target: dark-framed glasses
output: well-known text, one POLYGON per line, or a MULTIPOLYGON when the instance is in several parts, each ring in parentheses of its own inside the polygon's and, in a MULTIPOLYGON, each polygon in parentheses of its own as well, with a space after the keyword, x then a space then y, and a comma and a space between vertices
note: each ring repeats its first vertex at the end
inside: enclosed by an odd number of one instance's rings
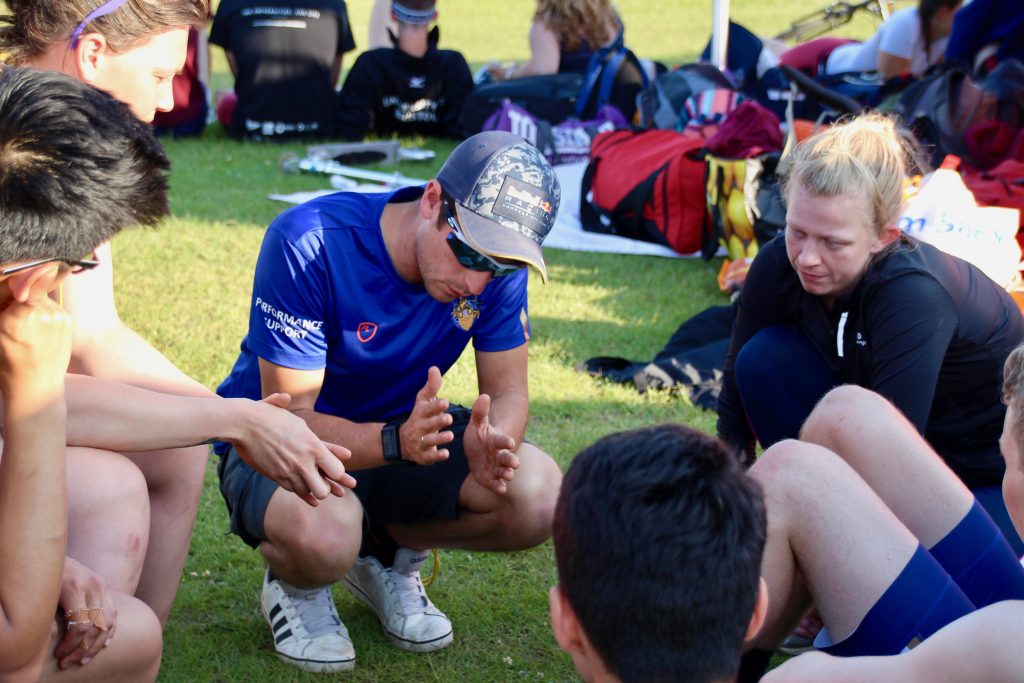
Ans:
POLYGON ((7 276, 49 263, 58 262, 65 264, 70 267, 70 272, 72 274, 92 269, 100 265, 99 261, 92 259, 75 259, 64 257, 52 257, 38 260, 0 270, 0 276, 7 276))
POLYGON ((501 263, 469 246, 463 239, 461 230, 449 206, 449 201, 442 201, 443 208, 446 220, 453 232, 449 233, 446 241, 460 265, 475 271, 493 273, 496 278, 511 274, 526 266, 518 264, 516 265, 501 263))

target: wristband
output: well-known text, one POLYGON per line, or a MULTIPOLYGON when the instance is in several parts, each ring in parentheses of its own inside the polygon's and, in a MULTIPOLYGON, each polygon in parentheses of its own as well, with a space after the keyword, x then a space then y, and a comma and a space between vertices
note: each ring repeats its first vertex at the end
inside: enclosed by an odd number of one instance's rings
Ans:
POLYGON ((404 421, 396 420, 386 423, 382 428, 381 434, 383 458, 386 464, 396 464, 405 462, 402 456, 399 432, 399 430, 404 421))

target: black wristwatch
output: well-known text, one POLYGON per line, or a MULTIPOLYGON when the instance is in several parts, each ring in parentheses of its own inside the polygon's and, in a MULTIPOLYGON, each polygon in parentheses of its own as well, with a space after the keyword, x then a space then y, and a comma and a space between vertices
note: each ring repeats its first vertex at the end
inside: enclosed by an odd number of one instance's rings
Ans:
POLYGON ((403 459, 401 448, 399 430, 404 420, 396 420, 387 423, 383 426, 381 434, 383 457, 386 464, 397 464, 407 462, 403 459))

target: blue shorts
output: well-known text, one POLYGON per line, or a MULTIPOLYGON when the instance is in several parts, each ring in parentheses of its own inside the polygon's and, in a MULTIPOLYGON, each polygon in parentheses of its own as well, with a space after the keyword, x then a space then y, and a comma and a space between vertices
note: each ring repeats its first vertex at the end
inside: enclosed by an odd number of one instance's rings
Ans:
POLYGON ((902 571, 868 612, 852 634, 838 642, 833 642, 827 630, 823 629, 814 640, 815 647, 834 656, 881 656, 897 654, 923 640, 953 621, 973 611, 975 607, 932 555, 919 544, 917 550, 902 571))
MULTIPOLYGON (((363 507, 368 523, 375 525, 394 523, 410 524, 434 520, 459 518, 459 497, 462 485, 470 473, 463 446, 463 436, 471 411, 455 405, 448 410, 454 417, 452 428, 456 438, 446 446, 450 454, 447 460, 430 466, 413 466, 391 465, 350 472, 358 483, 354 491, 363 507)), ((264 517, 271 497, 279 485, 252 469, 232 446, 221 456, 218 468, 221 492, 229 512, 231 531, 254 549, 267 538, 264 526, 264 517)))

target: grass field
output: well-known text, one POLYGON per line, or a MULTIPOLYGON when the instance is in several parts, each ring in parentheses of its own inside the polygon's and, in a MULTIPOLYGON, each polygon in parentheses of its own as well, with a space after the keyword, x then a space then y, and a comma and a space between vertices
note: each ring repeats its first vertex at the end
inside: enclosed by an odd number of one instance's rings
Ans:
MULTIPOLYGON (((199 140, 166 142, 174 163, 171 218, 159 230, 127 232, 115 240, 118 306, 124 319, 189 374, 213 388, 230 369, 246 327, 253 266, 264 228, 286 206, 266 199, 268 193, 326 188, 323 177, 281 175, 276 162, 283 151, 303 151, 298 146, 264 146, 232 142, 215 125, 199 140)), ((531 417, 529 438, 556 458, 563 468, 581 447, 608 432, 671 420, 713 430, 713 416, 689 406, 684 396, 656 393, 641 396, 629 387, 601 383, 572 369, 575 364, 594 355, 615 355, 641 360, 653 357, 680 322, 708 306, 726 301, 713 284, 717 262, 548 251, 550 284, 531 281, 532 338, 530 352, 531 417)), ((429 593, 455 623, 456 643, 436 655, 411 655, 388 646, 372 615, 342 590, 335 590, 339 609, 357 648, 357 669, 344 677, 353 681, 575 681, 570 659, 556 648, 548 626, 546 592, 555 579, 550 543, 529 552, 495 555, 443 551, 441 574, 429 593)), ((190 555, 166 635, 161 681, 291 681, 311 678, 274 657, 269 631, 257 607, 263 565, 258 555, 229 533, 211 462, 190 555)), ((533 5, 530 0, 485 1, 445 0, 441 3, 442 45, 462 50, 474 67, 492 59, 526 58, 526 36, 533 5)), ((692 60, 706 42, 711 20, 711 0, 619 0, 618 5, 627 27, 627 43, 640 55, 673 64, 692 60)), ((732 17, 763 34, 773 34, 812 8, 797 0, 734 0, 732 17)), ((443 393, 456 402, 472 402, 476 377, 468 355, 448 375, 443 393)), ((400 166, 407 175, 430 178, 452 147, 449 142, 414 141, 438 151, 438 163, 400 166)), ((358 42, 363 44, 371 0, 352 0, 348 6, 358 42)), ((215 50, 216 85, 231 86, 222 56, 215 50)), ((864 36, 873 26, 861 20, 843 33, 864 36)))

